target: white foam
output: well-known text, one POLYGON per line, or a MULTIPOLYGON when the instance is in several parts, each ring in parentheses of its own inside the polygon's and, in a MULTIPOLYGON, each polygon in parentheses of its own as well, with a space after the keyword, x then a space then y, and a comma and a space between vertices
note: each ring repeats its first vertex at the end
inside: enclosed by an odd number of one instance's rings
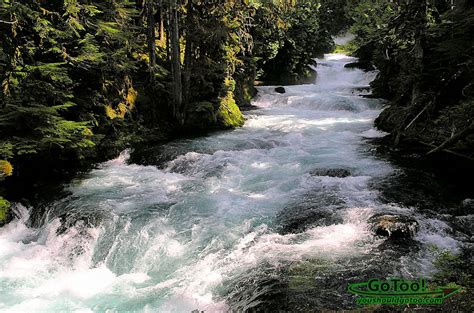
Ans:
POLYGON ((371 129, 361 133, 361 136, 365 138, 379 138, 384 137, 388 135, 388 133, 379 130, 373 129, 371 129))
MULTIPOLYGON (((362 151, 363 139, 382 136, 372 125, 382 105, 353 95, 352 89, 367 85, 374 74, 344 68, 345 63, 355 60, 342 55, 327 55, 318 65, 318 80, 315 85, 286 86, 286 94, 277 94, 272 86, 258 87, 260 95, 253 103, 261 108, 251 112, 244 128, 207 137, 174 142, 162 148, 180 150, 180 155, 166 164, 164 169, 128 164, 131 151, 124 151, 117 159, 107 162, 67 187, 71 195, 48 208, 45 226, 37 229, 28 227, 26 209, 19 210, 21 218, 0 229, 0 287, 3 291, 0 310, 21 311, 43 310, 48 311, 151 311, 181 312, 197 309, 213 312, 230 310, 219 296, 223 285, 261 267, 277 267, 309 258, 324 258, 336 262, 342 258, 365 255, 380 243, 368 232, 367 218, 380 209, 377 192, 369 188, 372 177, 383 177, 394 171, 391 165, 362 151), (333 225, 313 227, 299 234, 279 234, 273 220, 283 209, 290 210, 308 195, 317 197, 331 195, 344 202, 345 208, 340 208, 342 221, 333 225), (349 168, 352 175, 346 178, 310 176, 310 172, 316 168, 349 168), (62 227, 65 222, 71 222, 65 232, 62 227)), ((416 238, 425 245, 435 244, 442 249, 455 249, 457 243, 438 227, 426 226, 416 238)), ((423 225, 434 225, 435 221, 423 221, 423 225)))

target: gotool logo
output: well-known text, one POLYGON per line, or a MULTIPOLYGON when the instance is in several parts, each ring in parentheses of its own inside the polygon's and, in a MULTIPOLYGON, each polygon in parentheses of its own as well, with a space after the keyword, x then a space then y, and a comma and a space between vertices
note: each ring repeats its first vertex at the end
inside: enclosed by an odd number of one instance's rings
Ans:
POLYGON ((421 279, 416 281, 412 281, 400 279, 392 279, 383 281, 378 279, 371 279, 366 282, 348 284, 348 291, 354 294, 362 296, 355 301, 359 304, 412 304, 442 304, 443 300, 461 291, 461 288, 444 287, 440 287, 433 290, 428 290, 425 279, 421 279))

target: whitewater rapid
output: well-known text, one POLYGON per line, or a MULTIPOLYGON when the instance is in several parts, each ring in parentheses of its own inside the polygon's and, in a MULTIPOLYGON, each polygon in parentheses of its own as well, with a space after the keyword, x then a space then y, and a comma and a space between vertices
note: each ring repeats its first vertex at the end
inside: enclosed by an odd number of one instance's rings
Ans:
POLYGON ((317 258, 328 263, 329 271, 337 276, 338 266, 357 258, 359 263, 350 265, 356 270, 365 266, 360 260, 372 260, 376 250, 383 242, 368 231, 367 219, 375 213, 387 211, 414 215, 421 222, 421 230, 415 239, 421 245, 420 249, 406 256, 400 256, 393 266, 387 265, 386 273, 409 277, 421 273, 428 275, 433 271, 431 247, 457 252, 459 243, 449 236, 449 227, 445 223, 419 215, 414 209, 381 202, 370 182, 399 170, 386 161, 377 159, 366 140, 385 135, 373 128, 373 120, 381 113, 381 101, 360 97, 376 74, 343 67, 354 59, 341 55, 328 55, 318 62, 316 84, 286 87, 286 94, 277 94, 272 87, 259 87, 259 95, 253 104, 259 108, 248 113, 245 127, 196 139, 179 140, 161 147, 169 156, 166 162, 152 166, 128 164, 129 150, 64 187, 69 195, 48 205, 41 228, 29 224, 31 209, 18 204, 15 208, 18 218, 0 230, 0 311, 10 312, 31 311, 115 311, 190 312, 196 309, 208 312, 221 312, 231 310, 231 298, 262 274, 278 275, 279 269, 317 258), (311 175, 314 169, 346 168, 352 175, 342 178, 311 175), (309 212, 323 215, 325 223, 318 221, 308 224, 305 213, 309 212), (288 231, 290 219, 297 224, 296 230, 288 231))

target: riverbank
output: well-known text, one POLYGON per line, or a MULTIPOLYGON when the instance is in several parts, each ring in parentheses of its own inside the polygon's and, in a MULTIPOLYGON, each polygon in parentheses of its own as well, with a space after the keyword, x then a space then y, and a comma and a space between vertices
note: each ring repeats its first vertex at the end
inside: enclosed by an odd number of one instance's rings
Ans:
POLYGON ((460 162, 465 164, 474 162, 474 125, 472 119, 474 115, 474 98, 472 62, 474 25, 470 22, 474 13, 474 5, 468 1, 456 1, 450 6, 445 3, 427 3, 415 2, 404 5, 386 2, 372 11, 370 3, 362 1, 349 13, 355 21, 350 30, 357 34, 354 40, 348 47, 359 59, 359 64, 354 64, 366 69, 377 68, 379 72, 378 76, 371 84, 374 96, 388 100, 388 104, 374 124, 381 130, 391 134, 391 143, 387 142, 392 147, 409 151, 416 145, 418 151, 423 151, 427 160, 445 159, 446 163, 442 167, 450 168, 452 163, 460 162))
MULTIPOLYGON (((402 201, 404 191, 396 185, 398 174, 406 169, 377 154, 373 140, 385 135, 373 128, 373 122, 380 112, 382 102, 358 96, 354 89, 366 88, 374 74, 344 67, 354 59, 339 55, 328 55, 320 61, 318 80, 314 85, 285 86, 285 94, 277 93, 274 87, 259 87, 259 94, 253 104, 259 108, 246 113, 247 122, 242 128, 191 138, 180 138, 155 147, 136 147, 135 153, 126 151, 117 158, 103 163, 63 185, 56 198, 28 208, 17 206, 19 217, 0 230, 0 242, 13 253, 0 254, 0 278, 5 280, 6 307, 30 309, 31 299, 41 299, 40 309, 86 308, 140 310, 146 307, 156 310, 239 310, 263 308, 294 311, 312 308, 343 309, 355 308, 354 297, 347 292, 347 283, 368 278, 398 275, 409 278, 415 273, 429 277, 437 273, 434 264, 439 251, 458 256, 464 244, 444 219, 402 201), (387 212, 412 216, 421 227, 415 238, 403 244, 391 242, 372 234, 368 220, 374 215, 387 212), (28 287, 21 292, 16 288, 21 280, 28 287), (16 270, 18 262, 29 265, 22 271, 16 270), (391 190, 397 190, 390 199, 383 194, 391 190)), ((424 191, 412 195, 413 202, 424 200, 424 191)), ((415 182, 419 175, 409 176, 408 181, 415 182)))

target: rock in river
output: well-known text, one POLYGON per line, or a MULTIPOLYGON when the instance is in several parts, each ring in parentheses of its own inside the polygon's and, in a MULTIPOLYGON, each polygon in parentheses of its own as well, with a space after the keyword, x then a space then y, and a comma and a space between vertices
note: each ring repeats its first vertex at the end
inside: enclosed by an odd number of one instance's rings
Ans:
POLYGON ((378 236, 386 237, 390 239, 410 239, 414 237, 419 228, 419 223, 414 219, 410 217, 402 215, 386 214, 378 214, 371 217, 368 221, 371 225, 371 229, 374 234, 378 236))
POLYGON ((322 176, 335 177, 342 178, 346 177, 351 176, 351 172, 349 170, 341 168, 329 169, 319 168, 314 170, 313 170, 309 173, 313 176, 322 176))
POLYGON ((276 87, 275 90, 276 92, 282 94, 286 93, 286 91, 284 87, 276 87))

